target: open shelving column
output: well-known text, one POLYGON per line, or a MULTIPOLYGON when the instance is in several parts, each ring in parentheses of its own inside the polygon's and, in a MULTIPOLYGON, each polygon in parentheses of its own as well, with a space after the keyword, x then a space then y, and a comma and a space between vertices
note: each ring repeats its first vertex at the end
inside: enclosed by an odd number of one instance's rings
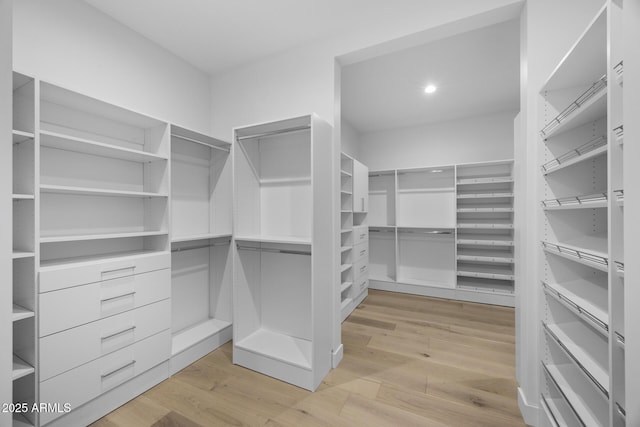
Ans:
MULTIPOLYGON (((36 116, 35 101, 35 82, 33 78, 13 72, 13 129, 12 136, 13 166, 12 193, 13 217, 13 276, 12 280, 13 326, 13 341, 11 345, 13 353, 13 402, 31 405, 37 401, 37 372, 36 313, 37 309, 36 292, 36 269, 38 254, 36 228, 37 196, 37 141, 35 125, 36 116)), ((37 425, 37 415, 30 412, 25 414, 17 413, 13 415, 13 426, 37 425)))
POLYGON ((175 125, 171 125, 171 215, 172 277, 172 344, 170 374, 175 373, 232 339, 232 266, 231 245, 232 223, 232 203, 231 144, 175 125))
POLYGON ((492 298, 501 300, 504 305, 514 305, 514 220, 513 161, 500 161, 480 164, 459 165, 456 170, 457 180, 457 190, 456 194, 457 204, 457 287, 460 292, 468 291, 491 294, 492 298))
POLYGON ((617 77, 621 56, 619 47, 622 10, 618 2, 607 2, 551 75, 540 92, 540 111, 541 215, 541 286, 545 296, 542 302, 542 340, 543 346, 541 407, 545 410, 541 420, 546 425, 625 426, 624 320, 624 268, 623 245, 623 208, 616 194, 623 195, 622 174, 622 147, 618 142, 622 129, 622 88, 617 77))
POLYGON ((331 344, 333 291, 333 245, 335 233, 332 218, 333 179, 332 128, 314 114, 280 121, 244 127, 235 130, 234 164, 234 222, 233 245, 234 258, 233 305, 233 362, 309 390, 315 390, 331 367, 331 344))
POLYGON ((340 275, 341 279, 340 284, 340 317, 343 322, 351 311, 353 307, 352 289, 354 280, 353 263, 353 244, 354 240, 353 221, 354 217, 353 208, 353 194, 354 166, 353 159, 344 153, 341 153, 340 164, 340 178, 341 182, 340 197, 340 216, 341 222, 340 228, 341 254, 340 275))

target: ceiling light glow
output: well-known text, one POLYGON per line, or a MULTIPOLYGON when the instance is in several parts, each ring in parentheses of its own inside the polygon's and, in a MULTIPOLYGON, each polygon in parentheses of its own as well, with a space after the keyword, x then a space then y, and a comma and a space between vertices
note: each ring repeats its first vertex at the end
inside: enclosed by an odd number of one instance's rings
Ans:
POLYGON ((437 89, 436 85, 430 84, 424 88, 424 92, 428 94, 430 94, 434 93, 437 89))
POLYGON ((431 170, 431 173, 441 173, 444 171, 441 169, 435 169, 431 170))

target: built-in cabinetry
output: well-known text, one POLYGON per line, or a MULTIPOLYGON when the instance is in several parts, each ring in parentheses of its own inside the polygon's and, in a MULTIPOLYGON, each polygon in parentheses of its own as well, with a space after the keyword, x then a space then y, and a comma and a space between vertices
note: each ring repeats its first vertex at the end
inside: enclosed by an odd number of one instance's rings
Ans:
POLYGON ((340 216, 341 220, 340 239, 341 243, 340 250, 341 263, 340 272, 341 319, 344 320, 367 295, 368 283, 368 260, 369 254, 367 217, 368 211, 368 168, 360 162, 341 152, 341 168, 340 172, 341 194, 340 216))
POLYGON ((624 211, 622 93, 622 2, 610 2, 599 12, 548 79, 540 92, 540 133, 539 156, 541 167, 540 181, 541 219, 540 239, 543 253, 540 269, 541 286, 544 296, 541 309, 542 361, 541 425, 625 426, 626 401, 625 394, 624 249, 624 211))
POLYGON ((507 305, 514 305, 513 244, 513 219, 512 160, 495 162, 369 172, 369 195, 370 283, 372 288, 448 298, 507 305))
POLYGON ((331 367, 331 344, 333 289, 333 249, 335 232, 332 210, 334 169, 331 126, 314 115, 289 119, 235 129, 235 143, 233 159, 234 201, 233 362, 251 369, 310 390, 315 390, 331 367))
POLYGON ((171 124, 171 268, 172 344, 170 370, 173 374, 231 339, 232 303, 232 274, 231 237, 232 229, 231 144, 171 124))
MULTIPOLYGON (((36 217, 38 199, 37 188, 37 153, 35 96, 36 92, 35 82, 33 78, 13 72, 13 121, 12 144, 13 168, 12 191, 13 244, 12 291, 12 304, 13 340, 11 344, 13 355, 12 379, 13 383, 13 403, 26 403, 30 406, 37 401, 37 369, 36 314, 37 308, 36 290, 37 242, 36 217)), ((35 425, 37 421, 37 414, 16 412, 13 416, 13 426, 35 425)))

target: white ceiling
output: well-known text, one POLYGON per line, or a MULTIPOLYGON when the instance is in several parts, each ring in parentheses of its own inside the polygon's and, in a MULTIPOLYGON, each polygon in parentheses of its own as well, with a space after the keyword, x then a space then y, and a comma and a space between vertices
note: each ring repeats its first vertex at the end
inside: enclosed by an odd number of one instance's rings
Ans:
POLYGON ((89 4, 185 60, 208 74, 214 74, 281 52, 317 41, 364 28, 376 28, 390 20, 401 22, 409 14, 418 14, 431 7, 442 7, 442 1, 424 0, 211 0, 84 0, 89 4))
POLYGON ((342 116, 359 132, 368 132, 440 122, 491 113, 519 109, 519 24, 516 19, 506 22, 461 34, 344 67, 342 73, 342 116), (429 83, 437 84, 438 90, 433 95, 426 95, 422 89, 429 83))

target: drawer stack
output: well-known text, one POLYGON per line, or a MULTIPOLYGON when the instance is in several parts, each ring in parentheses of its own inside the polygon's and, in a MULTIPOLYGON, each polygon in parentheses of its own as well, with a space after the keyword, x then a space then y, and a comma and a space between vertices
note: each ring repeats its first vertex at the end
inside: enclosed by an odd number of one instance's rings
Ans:
POLYGON ((368 284, 369 247, 368 238, 368 225, 354 226, 354 239, 353 256, 354 260, 353 265, 353 281, 355 290, 354 295, 357 296, 367 288, 368 284))
MULTIPOLYGON (((171 346, 170 256, 167 252, 135 255, 42 267, 40 273, 40 306, 39 329, 40 369, 40 400, 48 403, 70 404, 73 410, 98 397, 103 393, 123 383, 169 359, 171 346)), ((63 414, 57 413, 42 413, 40 423, 45 424, 63 414)))

